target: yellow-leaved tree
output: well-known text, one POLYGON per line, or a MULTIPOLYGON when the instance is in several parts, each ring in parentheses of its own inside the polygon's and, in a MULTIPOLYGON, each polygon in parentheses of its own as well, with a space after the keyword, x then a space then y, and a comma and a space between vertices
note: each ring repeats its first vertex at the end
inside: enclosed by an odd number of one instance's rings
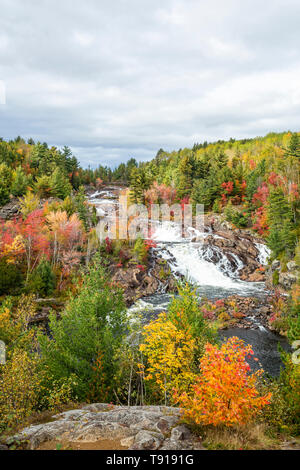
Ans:
POLYGON ((163 397, 165 405, 172 399, 172 395, 173 389, 182 390, 188 390, 195 378, 192 368, 194 355, 195 341, 188 331, 178 329, 168 318, 166 313, 161 313, 157 319, 144 327, 143 338, 143 342, 140 346, 140 350, 146 358, 146 365, 142 366, 146 381, 153 381, 158 387, 163 397))

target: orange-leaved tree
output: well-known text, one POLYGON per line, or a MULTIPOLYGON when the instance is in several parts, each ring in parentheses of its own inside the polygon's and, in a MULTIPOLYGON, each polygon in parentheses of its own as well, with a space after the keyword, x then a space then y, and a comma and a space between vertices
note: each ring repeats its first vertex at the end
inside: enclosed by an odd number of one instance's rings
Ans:
POLYGON ((197 424, 210 425, 222 425, 231 426, 237 424, 245 424, 251 420, 257 412, 270 402, 271 393, 261 396, 257 388, 259 376, 264 372, 260 370, 251 374, 249 363, 245 360, 253 355, 252 347, 236 337, 232 337, 220 346, 207 343, 205 347, 205 352, 200 361, 200 374, 196 379, 192 393, 174 393, 174 399, 182 408, 187 419, 197 424))

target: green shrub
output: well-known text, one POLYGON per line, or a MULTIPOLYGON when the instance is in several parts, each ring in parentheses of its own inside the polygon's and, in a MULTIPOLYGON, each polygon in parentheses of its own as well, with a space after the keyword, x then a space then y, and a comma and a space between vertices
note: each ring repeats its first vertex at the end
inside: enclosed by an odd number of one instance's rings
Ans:
POLYGON ((50 262, 47 260, 42 260, 38 266, 33 272, 30 276, 27 285, 27 290, 40 295, 41 296, 48 296, 52 294, 55 288, 56 283, 55 282, 55 276, 52 269, 50 262))
POLYGON ((99 353, 103 352, 103 369, 106 375, 106 387, 111 385, 116 369, 116 363, 113 359, 115 352, 118 348, 125 334, 126 328, 126 318, 122 292, 110 284, 104 270, 101 266, 98 256, 85 275, 79 294, 70 300, 59 320, 54 313, 50 315, 49 327, 50 331, 50 338, 42 335, 39 336, 42 356, 51 376, 56 380, 68 379, 73 373, 76 381, 73 385, 73 393, 81 400, 86 400, 89 394, 91 385, 94 381, 94 369, 99 353))
POLYGON ((0 295, 7 294, 12 294, 18 292, 22 285, 23 277, 21 271, 15 264, 7 263, 4 259, 0 259, 0 295))

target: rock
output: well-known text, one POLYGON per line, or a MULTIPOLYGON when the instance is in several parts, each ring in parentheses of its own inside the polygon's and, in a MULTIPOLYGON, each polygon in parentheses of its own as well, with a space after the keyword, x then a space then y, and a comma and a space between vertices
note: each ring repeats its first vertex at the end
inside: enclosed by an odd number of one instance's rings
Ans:
POLYGON ((7 439, 6 444, 13 441, 20 442, 21 448, 36 449, 43 443, 49 441, 80 442, 95 442, 103 439, 110 440, 120 440, 121 445, 132 450, 154 450, 162 448, 171 449, 198 449, 200 444, 198 439, 183 425, 179 424, 181 417, 180 410, 176 408, 157 406, 117 406, 100 403, 85 405, 80 409, 71 410, 52 416, 52 422, 29 426, 16 435, 7 439))
POLYGON ((134 436, 130 436, 132 437, 125 438, 120 441, 121 445, 121 446, 125 447, 129 447, 128 448, 132 446, 134 442, 135 439, 134 436))
POLYGON ((130 450, 157 450, 160 446, 162 442, 164 439, 163 435, 160 433, 151 432, 142 430, 144 431, 141 431, 136 435, 134 439, 134 443, 131 447, 130 450))
POLYGON ((5 445, 1 444, 0 445, 0 451, 5 450, 9 450, 9 447, 5 445))
POLYGON ((171 435, 171 439, 175 440, 186 440, 190 438, 191 437, 191 433, 189 429, 184 425, 179 425, 172 429, 171 435))
POLYGON ((296 262, 295 261, 292 261, 288 262, 286 266, 287 266, 288 271, 294 271, 298 269, 298 266, 296 262))
POLYGON ((287 290, 291 288, 293 284, 295 284, 297 281, 297 275, 287 272, 285 273, 280 273, 279 276, 279 284, 287 290))
POLYGON ((255 273, 250 274, 248 278, 248 280, 246 276, 246 278, 249 282, 263 282, 265 279, 265 277, 263 273, 257 272, 253 272, 255 273))
POLYGON ((9 220, 17 216, 19 212, 19 202, 17 198, 13 198, 13 199, 2 207, 1 206, 0 213, 0 219, 9 220))
POLYGON ((271 265, 271 271, 273 272, 280 269, 280 261, 278 260, 274 260, 271 265))
POLYGON ((171 429, 178 421, 178 416, 165 416, 161 418, 160 419, 156 425, 157 429, 164 434, 168 433, 171 429))

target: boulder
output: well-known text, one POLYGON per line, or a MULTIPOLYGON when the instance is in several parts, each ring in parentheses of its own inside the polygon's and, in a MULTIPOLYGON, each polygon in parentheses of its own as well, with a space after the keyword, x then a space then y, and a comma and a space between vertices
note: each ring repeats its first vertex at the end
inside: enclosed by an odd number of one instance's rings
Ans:
POLYGON ((276 260, 273 261, 271 265, 271 271, 273 272, 280 269, 280 261, 276 259, 276 260))
POLYGON ((279 276, 279 283, 285 290, 289 290, 292 286, 294 284, 297 282, 297 275, 289 272, 284 272, 286 273, 280 273, 279 276))
POLYGON ((287 266, 288 271, 294 271, 298 269, 299 269, 299 268, 296 262, 294 261, 289 261, 286 266, 287 266))
POLYGON ((130 448, 130 450, 155 450, 159 449, 160 446, 164 439, 163 435, 161 433, 151 432, 143 430, 137 433, 134 439, 134 443, 130 448))

